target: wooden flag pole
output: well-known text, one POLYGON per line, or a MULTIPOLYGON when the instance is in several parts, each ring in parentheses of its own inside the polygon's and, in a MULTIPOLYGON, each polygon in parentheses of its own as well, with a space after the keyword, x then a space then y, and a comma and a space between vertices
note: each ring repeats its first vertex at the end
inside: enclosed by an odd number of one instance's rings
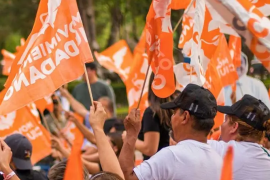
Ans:
POLYGON ((136 109, 140 109, 139 108, 143 94, 143 93, 146 83, 149 71, 151 63, 151 60, 150 63, 149 62, 146 74, 142 88, 140 96, 137 107, 136 109))
POLYGON ((90 97, 90 99, 92 103, 93 106, 93 101, 94 103, 92 93, 89 80, 87 73, 86 65, 84 63, 84 70, 87 84, 90 97))
POLYGON ((192 6, 195 0, 192 0, 192 1, 189 5, 186 10, 186 12, 184 12, 182 16, 181 16, 174 29, 173 28, 173 32, 175 32, 180 24, 184 16, 184 14, 188 12, 192 6))

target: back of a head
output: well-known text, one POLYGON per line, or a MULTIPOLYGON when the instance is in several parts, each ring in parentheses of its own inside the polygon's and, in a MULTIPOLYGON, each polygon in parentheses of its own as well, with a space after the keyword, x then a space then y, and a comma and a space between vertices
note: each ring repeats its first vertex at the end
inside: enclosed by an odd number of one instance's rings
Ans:
POLYGON ((154 73, 152 73, 149 80, 148 95, 148 100, 151 110, 155 113, 153 114, 157 114, 161 122, 159 123, 163 124, 163 123, 167 125, 168 127, 170 124, 170 119, 172 115, 172 111, 170 110, 165 110, 160 108, 160 106, 163 102, 164 103, 171 101, 173 99, 173 95, 166 98, 161 98, 155 95, 152 89, 152 86, 151 86, 153 82, 155 77, 154 73))
POLYGON ((100 172, 96 174, 91 177, 90 180, 123 180, 119 175, 109 172, 100 172))
POLYGON ((103 107, 104 105, 107 110, 108 108, 108 111, 112 114, 114 114, 114 105, 112 100, 108 97, 102 97, 97 100, 102 103, 103 107))
MULTIPOLYGON (((56 164, 49 170, 48 177, 49 180, 63 180, 64 178, 66 168, 67 164, 67 160, 64 160, 56 164)), ((86 168, 84 166, 83 169, 83 180, 88 180, 89 178, 89 174, 86 168)))
POLYGON ((122 132, 114 132, 106 134, 109 136, 111 141, 114 147, 115 145, 117 148, 117 150, 116 155, 119 156, 122 148, 123 147, 122 132))
POLYGON ((86 63, 85 65, 87 69, 89 69, 97 71, 97 64, 94 62, 90 62, 92 63, 86 63))
POLYGON ((171 102, 162 104, 161 108, 168 109, 175 109, 180 108, 181 111, 188 111, 191 116, 192 121, 192 128, 196 131, 202 132, 207 136, 212 128, 214 124, 214 118, 216 115, 217 109, 217 105, 216 100, 212 93, 209 90, 197 85, 193 84, 188 84, 178 97, 171 102))
POLYGON ((220 106, 219 105, 218 110, 222 113, 229 115, 231 118, 230 124, 236 123, 237 122, 238 124, 237 133, 237 140, 240 141, 247 141, 259 143, 262 139, 264 136, 264 132, 270 132, 270 111, 266 105, 260 100, 250 95, 244 95, 243 98, 231 106, 220 106))

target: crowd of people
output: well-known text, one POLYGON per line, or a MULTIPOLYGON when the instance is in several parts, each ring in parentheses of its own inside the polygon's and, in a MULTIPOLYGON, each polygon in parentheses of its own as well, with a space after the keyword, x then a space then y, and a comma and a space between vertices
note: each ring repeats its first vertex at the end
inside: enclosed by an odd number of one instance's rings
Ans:
POLYGON ((149 107, 145 110, 142 118, 139 109, 132 109, 124 120, 118 119, 116 113, 115 96, 111 87, 97 77, 97 67, 95 63, 89 63, 86 67, 93 95, 94 102, 91 102, 85 81, 77 86, 71 95, 66 88, 60 88, 61 97, 67 98, 71 107, 71 112, 64 111, 58 101, 54 101, 54 110, 52 114, 47 114, 43 120, 48 122, 51 134, 52 148, 52 154, 49 158, 52 166, 47 175, 34 169, 31 163, 32 147, 31 142, 24 136, 20 134, 13 134, 0 141, 0 168, 1 174, 0 179, 11 180, 63 180, 71 150, 62 145, 63 134, 59 132, 53 120, 54 115, 58 121, 61 129, 69 121, 73 122, 83 135, 85 139, 81 151, 84 180, 148 180, 152 179, 159 180, 220 180, 223 160, 228 148, 233 147, 234 154, 233 163, 233 180, 266 180, 270 178, 270 110, 264 102, 270 102, 265 99, 259 99, 253 95, 246 94, 239 98, 229 106, 218 106, 215 98, 209 90, 194 84, 188 84, 182 92, 178 91, 166 98, 158 98, 150 88, 154 77, 153 73, 150 78, 148 96, 149 107), (217 112, 224 113, 224 122, 220 128, 222 134, 215 140, 209 140, 209 135, 214 125, 214 119, 217 112), (135 150, 143 154, 143 162, 135 168, 135 150), (82 124, 76 117, 74 112, 85 118, 82 124))

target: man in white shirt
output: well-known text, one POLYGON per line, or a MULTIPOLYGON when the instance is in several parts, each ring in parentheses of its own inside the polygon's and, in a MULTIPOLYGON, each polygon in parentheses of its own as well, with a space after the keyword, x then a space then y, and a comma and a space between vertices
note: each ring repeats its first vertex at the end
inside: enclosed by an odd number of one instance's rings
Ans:
POLYGON ((270 178, 270 152, 261 146, 260 143, 264 136, 264 131, 270 131, 270 112, 267 106, 261 101, 249 95, 245 95, 243 98, 231 106, 218 106, 218 111, 222 113, 226 114, 225 121, 221 127, 221 139, 224 141, 214 141, 210 140, 208 143, 215 151, 223 157, 226 153, 227 149, 229 145, 233 146, 234 152, 233 177, 234 180, 266 180, 270 178))
POLYGON ((194 84, 188 84, 181 94, 173 101, 161 105, 161 108, 175 111, 171 119, 172 130, 174 140, 179 143, 174 146, 170 146, 162 149, 148 160, 145 161, 134 169, 134 160, 133 156, 135 147, 135 143, 141 126, 139 114, 135 117, 128 116, 124 121, 127 133, 121 153, 119 158, 120 164, 125 176, 125 179, 133 180, 152 180, 150 179, 159 180, 219 180, 222 166, 222 159, 207 143, 207 136, 214 124, 213 118, 215 117, 217 110, 217 103, 210 91, 194 84))

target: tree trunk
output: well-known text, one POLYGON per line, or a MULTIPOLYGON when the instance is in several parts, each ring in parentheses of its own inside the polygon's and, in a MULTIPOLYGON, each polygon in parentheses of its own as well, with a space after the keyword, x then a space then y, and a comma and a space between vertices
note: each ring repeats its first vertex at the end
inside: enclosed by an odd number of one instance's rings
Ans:
POLYGON ((87 2, 86 5, 86 9, 87 21, 89 22, 88 26, 90 35, 91 44, 92 50, 97 51, 100 49, 99 45, 96 39, 96 31, 95 20, 95 16, 93 0, 84 0, 87 2))
POLYGON ((112 6, 110 10, 111 18, 111 31, 110 36, 107 43, 107 47, 111 46, 114 43, 119 39, 120 27, 122 23, 123 19, 123 16, 119 7, 118 6, 119 5, 117 5, 113 7, 112 6))
POLYGON ((77 0, 79 9, 84 26, 85 30, 88 40, 90 46, 93 51, 97 51, 99 50, 99 46, 96 40, 95 20, 94 12, 94 8, 92 0, 77 0))

